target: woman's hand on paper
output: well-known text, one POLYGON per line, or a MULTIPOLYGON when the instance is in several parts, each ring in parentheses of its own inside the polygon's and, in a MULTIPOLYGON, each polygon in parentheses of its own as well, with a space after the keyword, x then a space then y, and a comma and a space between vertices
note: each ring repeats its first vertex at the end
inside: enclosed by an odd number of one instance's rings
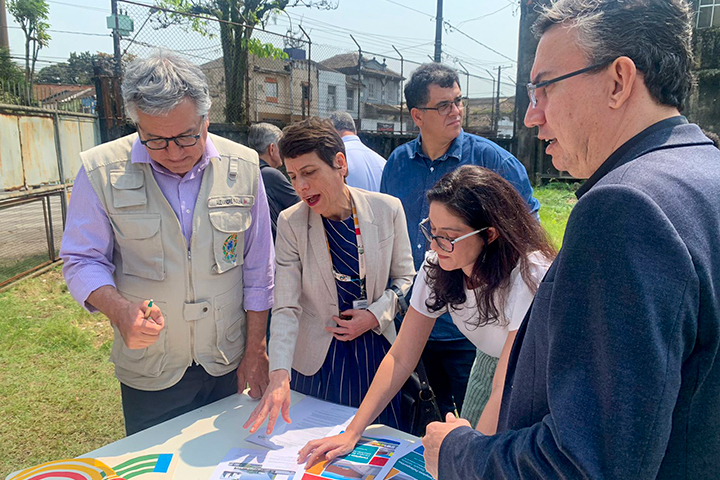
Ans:
POLYGON ((286 423, 292 423, 289 414, 291 398, 289 383, 290 379, 287 370, 281 369, 270 372, 270 382, 260 402, 253 411, 247 421, 242 427, 247 429, 250 425, 250 433, 255 433, 268 417, 268 423, 266 431, 268 435, 272 433, 280 412, 286 423))
POLYGON ((348 321, 336 316, 331 317, 339 325, 336 327, 326 327, 325 329, 333 334, 336 339, 340 341, 348 341, 353 340, 366 332, 379 326, 379 322, 373 313, 368 310, 360 309, 352 309, 341 312, 342 315, 351 317, 348 321))
POLYGON ((346 431, 341 434, 320 439, 309 441, 298 453, 298 464, 307 461, 306 470, 319 461, 324 460, 330 461, 353 450, 360 436, 346 431))

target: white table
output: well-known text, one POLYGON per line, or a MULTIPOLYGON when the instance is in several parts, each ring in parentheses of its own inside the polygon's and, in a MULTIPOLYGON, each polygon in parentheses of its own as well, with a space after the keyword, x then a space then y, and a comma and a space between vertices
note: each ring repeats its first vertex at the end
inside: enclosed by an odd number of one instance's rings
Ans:
MULTIPOLYGON (((81 456, 89 458, 114 457, 127 454, 173 453, 178 458, 173 477, 174 480, 208 480, 230 448, 241 448, 260 449, 264 448, 245 441, 249 431, 241 428, 258 402, 243 394, 234 395, 195 410, 110 444, 81 456)), ((366 433, 374 436, 385 435, 413 442, 420 440, 409 434, 386 426, 376 425, 367 428, 366 433)), ((292 391, 292 405, 296 403, 305 396, 292 391)), ((283 422, 280 416, 277 422, 283 422)))

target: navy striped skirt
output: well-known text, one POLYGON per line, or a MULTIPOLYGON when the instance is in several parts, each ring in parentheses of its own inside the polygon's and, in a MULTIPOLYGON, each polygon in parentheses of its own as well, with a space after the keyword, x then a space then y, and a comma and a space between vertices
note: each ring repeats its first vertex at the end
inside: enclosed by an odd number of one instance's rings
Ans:
MULTIPOLYGON (((359 407, 382 360, 390 348, 390 344, 384 336, 369 331, 351 341, 339 341, 333 337, 325 361, 317 373, 310 376, 303 375, 293 369, 291 377, 291 389, 326 401, 353 407, 359 407)), ((373 423, 379 423, 402 430, 400 408, 400 391, 373 423)))

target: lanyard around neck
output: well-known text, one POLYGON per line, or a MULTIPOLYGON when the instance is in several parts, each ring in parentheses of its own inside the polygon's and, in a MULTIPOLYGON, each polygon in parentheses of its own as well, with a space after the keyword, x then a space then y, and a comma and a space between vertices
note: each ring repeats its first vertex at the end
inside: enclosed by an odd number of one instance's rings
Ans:
MULTIPOLYGON (((356 280, 360 282, 361 294, 362 299, 366 297, 365 292, 366 292, 365 285, 366 268, 364 252, 364 247, 357 212, 354 203, 352 203, 352 211, 354 226, 354 231, 356 238, 358 257, 358 262, 359 278, 356 280)), ((339 281, 348 282, 356 281, 352 277, 338 272, 333 266, 332 268, 334 277, 339 281)), ((326 243, 332 264, 332 257, 326 233, 326 243)))

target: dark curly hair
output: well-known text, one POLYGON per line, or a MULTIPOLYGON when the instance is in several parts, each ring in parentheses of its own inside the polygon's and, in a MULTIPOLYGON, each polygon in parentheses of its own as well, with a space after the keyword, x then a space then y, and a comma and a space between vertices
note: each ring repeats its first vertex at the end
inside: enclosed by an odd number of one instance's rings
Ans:
POLYGON ((501 313, 505 302, 511 274, 514 268, 519 265, 523 280, 533 292, 537 289, 536 281, 532 278, 528 258, 531 253, 537 252, 552 260, 556 252, 549 242, 544 230, 528 211, 527 204, 511 184, 494 172, 482 167, 465 165, 447 174, 427 193, 429 202, 439 202, 460 218, 473 229, 492 227, 498 232, 496 239, 488 244, 488 229, 480 233, 485 243, 481 255, 476 259, 471 276, 467 280, 462 270, 445 271, 435 262, 429 261, 425 268, 431 292, 425 304, 431 312, 447 307, 455 309, 466 303, 465 282, 474 290, 478 309, 478 319, 471 325, 480 327, 491 324, 506 325, 507 321, 501 313), (497 299, 495 292, 501 292, 497 299))

